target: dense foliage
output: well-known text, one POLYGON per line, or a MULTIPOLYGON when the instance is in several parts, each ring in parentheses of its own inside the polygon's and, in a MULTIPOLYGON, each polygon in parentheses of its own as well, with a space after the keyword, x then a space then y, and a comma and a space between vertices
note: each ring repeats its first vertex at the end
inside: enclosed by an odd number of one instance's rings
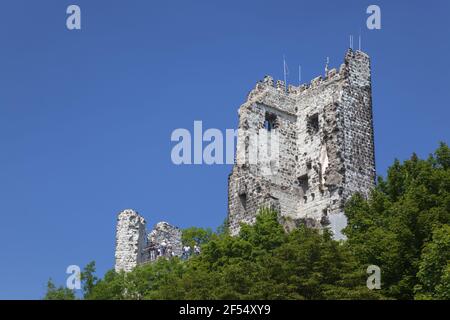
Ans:
MULTIPOLYGON (((231 237, 222 226, 220 233, 195 227, 186 229, 183 235, 183 243, 190 245, 198 242, 202 247, 202 253, 187 260, 173 259, 160 259, 154 263, 140 266, 128 274, 108 271, 102 279, 95 278, 95 264, 88 264, 82 273, 84 299, 391 299, 450 299, 450 149, 443 142, 434 155, 423 161, 414 155, 402 164, 397 160, 389 169, 385 180, 381 178, 368 201, 356 194, 345 207, 349 223, 344 231, 348 239, 342 242, 333 241, 328 229, 321 232, 301 226, 287 234, 277 220, 277 213, 269 210, 262 210, 253 226, 243 225, 239 236, 231 237), (381 290, 369 290, 366 285, 367 276, 366 269, 368 265, 378 265, 381 270, 381 290)), ((57 289, 50 281, 46 299, 74 299, 73 293, 61 287, 57 289)))
POLYGON ((57 287, 56 286, 50 278, 47 283, 47 291, 44 300, 73 300, 75 299, 75 295, 74 291, 64 287, 63 286, 57 287))
POLYGON ((345 231, 348 238, 347 244, 360 263, 378 265, 382 272, 382 291, 385 296, 401 299, 427 299, 431 298, 444 299, 449 298, 450 242, 450 150, 446 144, 442 143, 433 156, 421 161, 415 154, 401 165, 397 159, 389 169, 385 180, 380 179, 368 202, 356 194, 347 204, 346 211, 348 225, 345 231))

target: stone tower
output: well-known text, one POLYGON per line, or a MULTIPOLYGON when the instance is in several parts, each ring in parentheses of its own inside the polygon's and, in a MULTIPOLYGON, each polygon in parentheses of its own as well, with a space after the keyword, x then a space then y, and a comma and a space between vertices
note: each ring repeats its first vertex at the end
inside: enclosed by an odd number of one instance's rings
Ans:
POLYGON ((260 207, 271 207, 279 212, 279 219, 288 229, 302 223, 315 227, 329 226, 337 239, 342 238, 341 230, 346 224, 346 218, 343 212, 345 202, 353 193, 358 192, 366 196, 375 183, 375 168, 372 112, 370 59, 366 53, 349 49, 339 70, 333 69, 326 71, 326 75, 317 77, 309 84, 296 87, 292 86, 286 87, 283 81, 277 81, 275 85, 273 79, 267 76, 249 94, 247 100, 239 109, 238 141, 235 163, 228 180, 228 218, 231 234, 238 234, 240 222, 253 223, 260 207), (261 141, 272 146, 261 149, 261 141), (276 146, 276 153, 271 149, 276 146))
POLYGON ((116 272, 123 271, 128 272, 132 270, 136 265, 142 263, 142 253, 146 245, 147 234, 146 233, 146 220, 133 210, 128 209, 120 212, 117 219, 116 236, 115 265, 116 272))

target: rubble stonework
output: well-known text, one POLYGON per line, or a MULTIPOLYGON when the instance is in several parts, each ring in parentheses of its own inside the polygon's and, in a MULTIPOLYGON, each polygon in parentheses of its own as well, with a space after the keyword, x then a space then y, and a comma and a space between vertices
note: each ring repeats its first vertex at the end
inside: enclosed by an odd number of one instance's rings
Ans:
POLYGON ((145 219, 134 210, 128 209, 119 213, 117 220, 115 260, 115 268, 116 272, 123 271, 128 272, 138 265, 144 263, 152 261, 161 256, 169 257, 172 256, 182 256, 181 230, 177 227, 173 226, 166 222, 160 222, 155 225, 154 229, 147 233, 145 219))
MULTIPOLYGON (((278 211, 280 220, 288 230, 302 222, 312 227, 321 227, 330 226, 336 239, 342 238, 341 230, 346 224, 346 218, 343 212, 345 202, 355 191, 367 196, 375 181, 375 168, 372 111, 370 58, 366 53, 349 49, 339 70, 334 69, 328 70, 324 78, 318 76, 309 84, 305 84, 298 87, 290 86, 286 89, 283 81, 277 80, 275 87, 272 77, 266 76, 249 94, 247 100, 239 109, 238 141, 235 164, 228 179, 228 217, 230 232, 234 235, 238 233, 240 223, 254 223, 258 210, 262 207, 270 207, 278 211), (249 161, 249 144, 253 135, 266 127, 270 120, 270 131, 279 135, 279 156, 276 173, 270 175, 264 174, 262 164, 249 161)), ((264 155, 258 154, 258 159, 264 155)))
MULTIPOLYGON (((153 230, 149 233, 147 237, 148 241, 148 245, 149 251, 153 249, 156 256, 158 254, 157 250, 162 246, 165 252, 160 253, 167 256, 182 256, 182 242, 181 240, 182 234, 181 230, 177 227, 173 226, 166 222, 160 222, 155 225, 153 230)), ((150 255, 147 260, 153 260, 151 257, 151 252, 149 252, 150 255)))
POLYGON ((115 270, 118 271, 123 270, 127 272, 132 270, 136 265, 142 262, 142 252, 146 245, 146 220, 133 210, 128 209, 119 213, 117 220, 116 239, 115 262, 115 270))

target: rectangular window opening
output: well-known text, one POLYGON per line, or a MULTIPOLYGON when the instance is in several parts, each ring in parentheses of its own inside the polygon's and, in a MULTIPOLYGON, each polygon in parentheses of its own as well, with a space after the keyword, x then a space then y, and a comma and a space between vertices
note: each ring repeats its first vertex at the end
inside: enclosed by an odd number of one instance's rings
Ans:
POLYGON ((265 115, 264 127, 267 131, 271 131, 271 130, 276 128, 277 126, 277 122, 276 124, 277 119, 276 115, 271 113, 268 113, 268 111, 265 115))
POLYGON ((306 174, 304 175, 303 175, 298 178, 298 182, 299 186, 303 189, 303 193, 307 193, 306 192, 308 189, 308 175, 306 174))
POLYGON ((247 204, 247 194, 245 193, 241 194, 240 193, 239 197, 243 210, 246 210, 247 204))
POLYGON ((318 132, 319 130, 319 116, 317 113, 308 117, 307 122, 307 130, 309 134, 314 134, 318 132))

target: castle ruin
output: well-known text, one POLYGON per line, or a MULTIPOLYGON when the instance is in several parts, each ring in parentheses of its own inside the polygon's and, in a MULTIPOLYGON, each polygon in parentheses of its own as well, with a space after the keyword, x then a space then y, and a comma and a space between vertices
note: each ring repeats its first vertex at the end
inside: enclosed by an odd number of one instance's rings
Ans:
MULTIPOLYGON (((326 70, 325 77, 319 76, 306 85, 285 87, 285 82, 278 80, 275 85, 272 78, 268 76, 249 93, 247 100, 239 109, 238 141, 236 155, 236 161, 228 180, 228 221, 231 234, 236 235, 239 231, 240 223, 254 223, 258 210, 263 207, 274 208, 279 214, 279 218, 288 230, 302 223, 312 227, 330 227, 336 239, 342 239, 341 229, 347 224, 343 210, 345 202, 352 194, 359 192, 366 197, 375 182, 375 167, 372 110, 370 58, 366 53, 349 49, 339 70, 334 69, 326 70), (278 167, 275 174, 267 174, 262 162, 250 162, 251 139, 261 134, 261 130, 271 131, 279 137, 279 152, 274 164, 278 167)), ((260 160, 267 155, 259 153, 255 156, 260 160)))
MULTIPOLYGON (((265 207, 275 209, 279 214, 279 221, 289 230, 303 223, 311 227, 320 228, 329 227, 337 240, 344 238, 340 230, 347 225, 344 210, 345 201, 356 191, 367 197, 375 182, 375 172, 370 59, 366 53, 349 49, 339 69, 326 70, 325 77, 319 76, 308 84, 286 87, 283 81, 275 81, 267 75, 249 94, 247 100, 239 109, 239 121, 235 164, 228 179, 228 224, 231 235, 238 235, 241 223, 253 224, 259 209, 265 207), (252 155, 251 140, 265 132, 278 137, 278 159, 269 159, 269 165, 277 168, 267 172, 267 154, 259 150, 256 155, 252 155), (262 161, 251 161, 253 156, 262 161)), ((159 256, 182 256, 181 230, 165 222, 158 223, 151 232, 147 233, 145 219, 133 210, 125 210, 118 215, 116 235, 115 270, 131 271, 136 265, 153 261, 159 256), (165 248, 164 252, 157 252, 161 247, 165 248)))

